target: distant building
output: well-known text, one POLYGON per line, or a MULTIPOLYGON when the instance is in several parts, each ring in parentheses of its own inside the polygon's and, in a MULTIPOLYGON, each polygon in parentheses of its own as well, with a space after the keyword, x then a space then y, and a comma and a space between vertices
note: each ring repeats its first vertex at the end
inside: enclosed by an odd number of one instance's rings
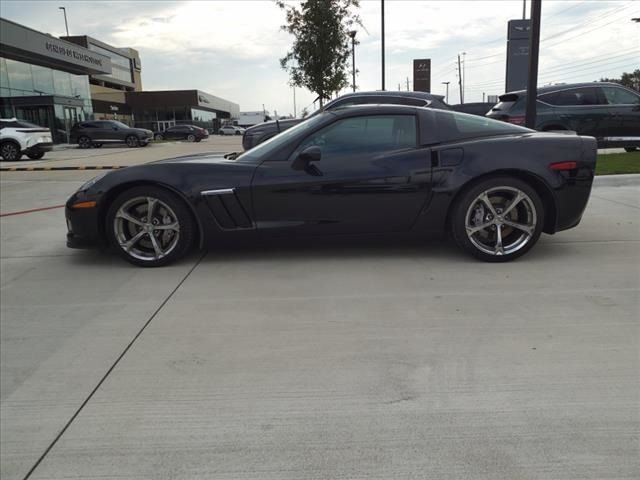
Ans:
POLYGON ((260 111, 240 112, 239 116, 237 119, 237 125, 243 127, 249 127, 254 125, 260 123, 264 122, 266 117, 269 117, 268 112, 260 110, 260 111))
POLYGON ((138 51, 132 48, 121 48, 110 45, 86 35, 78 36, 61 37, 62 39, 76 44, 109 57, 111 61, 112 70, 110 74, 91 74, 89 79, 93 110, 96 119, 111 119, 123 121, 130 125, 134 123, 131 110, 126 104, 125 92, 142 91, 141 63, 138 51))

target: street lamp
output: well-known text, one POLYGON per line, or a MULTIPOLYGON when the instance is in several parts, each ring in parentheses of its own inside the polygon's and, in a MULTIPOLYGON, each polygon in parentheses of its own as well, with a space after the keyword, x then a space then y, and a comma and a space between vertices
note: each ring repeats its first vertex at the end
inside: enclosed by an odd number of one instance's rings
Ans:
POLYGON ((441 83, 446 85, 446 97, 445 102, 448 103, 448 99, 449 87, 450 81, 445 81, 447 82, 441 82, 441 83))
POLYGON ((62 6, 58 8, 62 10, 63 10, 64 17, 65 23, 66 33, 67 37, 69 36, 68 23, 67 21, 66 8, 62 6))
POLYGON ((352 49, 352 84, 353 92, 357 91, 356 90, 356 79, 355 58, 355 38, 357 31, 353 30, 349 32, 349 36, 351 37, 352 49))

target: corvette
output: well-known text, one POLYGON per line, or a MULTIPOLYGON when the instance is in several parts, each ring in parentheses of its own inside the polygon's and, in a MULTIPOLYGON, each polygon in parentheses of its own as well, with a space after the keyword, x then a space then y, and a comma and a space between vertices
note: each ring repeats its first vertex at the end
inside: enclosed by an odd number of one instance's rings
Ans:
POLYGON ((484 261, 497 262, 518 258, 534 246, 542 232, 552 234, 579 224, 591 191, 596 160, 596 140, 591 137, 542 133, 483 117, 420 107, 389 105, 367 105, 340 108, 318 114, 246 152, 221 156, 202 154, 159 161, 117 170, 87 182, 67 200, 66 209, 68 247, 112 246, 124 259, 139 266, 159 266, 171 263, 195 247, 203 248, 216 240, 266 235, 329 235, 404 232, 419 235, 448 233, 462 249, 484 261))

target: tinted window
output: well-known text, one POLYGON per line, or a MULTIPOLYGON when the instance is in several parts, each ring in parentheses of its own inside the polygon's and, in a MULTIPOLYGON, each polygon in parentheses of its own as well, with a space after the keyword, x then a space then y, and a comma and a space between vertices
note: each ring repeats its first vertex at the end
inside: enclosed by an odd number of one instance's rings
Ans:
POLYGON ((416 130, 415 117, 411 115, 382 115, 380 116, 368 116, 349 118, 338 121, 313 134, 296 149, 296 153, 310 146, 319 146, 324 154, 348 154, 375 153, 416 147, 416 130))
POLYGON ((456 113, 438 110, 435 117, 440 141, 445 142, 455 140, 499 135, 506 134, 517 134, 531 132, 529 129, 522 127, 480 116, 461 113, 456 113))
POLYGON ((606 99, 609 104, 617 105, 621 105, 640 104, 640 95, 635 94, 621 88, 611 87, 602 87, 604 94, 606 99))
POLYGON ((103 122, 87 122, 79 125, 82 128, 101 128, 98 124, 103 122))
POLYGON ((539 100, 552 105, 565 106, 596 105, 600 104, 597 89, 593 87, 589 87, 585 88, 580 88, 563 90, 555 92, 539 95, 539 100))

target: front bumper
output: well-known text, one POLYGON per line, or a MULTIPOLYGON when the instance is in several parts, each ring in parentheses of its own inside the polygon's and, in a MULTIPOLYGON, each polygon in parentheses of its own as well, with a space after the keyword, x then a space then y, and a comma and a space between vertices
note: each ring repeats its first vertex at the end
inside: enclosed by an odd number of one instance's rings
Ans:
POLYGON ((99 222, 98 206, 93 208, 75 209, 70 207, 79 202, 90 200, 83 192, 76 192, 67 202, 65 209, 65 215, 67 227, 66 243, 69 248, 80 249, 105 246, 99 222))
POLYGON ((53 148, 53 143, 51 142, 46 143, 42 142, 44 143, 38 143, 31 146, 27 148, 23 151, 24 154, 37 153, 50 152, 53 148))

